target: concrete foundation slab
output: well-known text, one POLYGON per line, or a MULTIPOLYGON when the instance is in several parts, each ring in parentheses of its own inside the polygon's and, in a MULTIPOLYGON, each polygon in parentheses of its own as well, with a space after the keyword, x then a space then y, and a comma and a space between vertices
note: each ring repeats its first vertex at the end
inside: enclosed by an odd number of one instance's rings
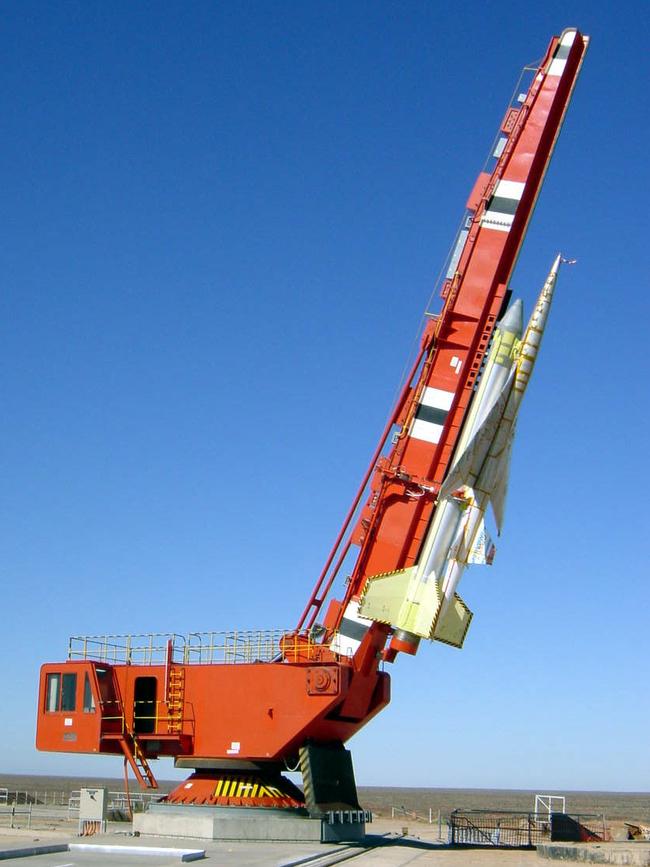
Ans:
POLYGON ((632 867, 650 867, 650 844, 627 842, 599 843, 552 843, 537 845, 537 856, 549 860, 583 863, 620 865, 632 865, 632 867))
POLYGON ((146 813, 134 815, 132 829, 142 835, 202 839, 209 840, 301 842, 357 842, 365 839, 365 822, 329 822, 320 818, 313 818, 300 810, 259 808, 217 807, 212 806, 152 804, 146 813))

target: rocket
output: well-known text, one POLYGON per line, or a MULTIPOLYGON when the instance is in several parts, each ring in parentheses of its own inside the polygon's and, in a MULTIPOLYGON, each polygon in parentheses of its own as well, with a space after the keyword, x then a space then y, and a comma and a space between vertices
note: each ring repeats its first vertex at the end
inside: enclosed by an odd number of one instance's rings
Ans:
POLYGON ((514 302, 497 325, 482 377, 470 405, 450 468, 437 495, 436 506, 416 564, 406 569, 370 577, 366 583, 359 607, 360 616, 391 625, 397 639, 415 648, 421 638, 462 646, 473 615, 456 591, 460 579, 468 564, 492 564, 495 548, 485 526, 485 514, 490 503, 499 535, 503 525, 511 452, 518 413, 536 361, 551 305, 562 257, 558 255, 553 263, 527 326, 523 332, 523 307, 520 299, 514 302))

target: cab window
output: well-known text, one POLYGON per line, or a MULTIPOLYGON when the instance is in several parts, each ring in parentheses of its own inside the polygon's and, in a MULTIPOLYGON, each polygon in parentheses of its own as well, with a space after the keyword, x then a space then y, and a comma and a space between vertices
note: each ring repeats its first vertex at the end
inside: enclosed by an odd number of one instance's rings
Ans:
POLYGON ((61 701, 61 711, 74 711, 76 706, 76 698, 77 676, 76 674, 63 674, 62 680, 61 701))
POLYGON ((57 673, 58 674, 48 674, 46 684, 46 703, 45 710, 48 712, 53 712, 59 709, 61 683, 61 675, 57 673))
POLYGON ((83 713, 95 713, 95 702, 88 673, 85 673, 84 680, 83 707, 83 713))
POLYGON ((52 673, 47 675, 46 684, 46 703, 45 708, 47 712, 65 711, 69 712, 75 710, 76 704, 76 699, 77 677, 76 673, 67 673, 62 675, 59 673, 52 673))

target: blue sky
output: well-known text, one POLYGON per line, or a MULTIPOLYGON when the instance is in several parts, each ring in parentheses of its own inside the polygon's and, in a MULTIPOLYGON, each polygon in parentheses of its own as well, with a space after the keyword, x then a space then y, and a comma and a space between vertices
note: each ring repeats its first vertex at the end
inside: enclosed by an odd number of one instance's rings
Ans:
MULTIPOLYGON (((1 42, 4 107, 0 320, 1 468, 0 532, 2 684, 0 772, 118 774, 122 765, 109 759, 36 753, 33 747, 38 666, 65 657, 69 634, 291 627, 296 622, 383 426, 424 309, 450 245, 468 193, 493 139, 522 66, 541 57, 551 36, 574 24, 593 39, 511 286, 530 307, 558 249, 580 261, 563 274, 536 373, 519 420, 505 530, 493 569, 470 569, 460 590, 476 614, 463 652, 433 645, 393 666, 393 704, 351 742, 359 784, 644 790, 650 771, 645 745, 650 701, 643 687, 650 648, 647 625, 647 287, 647 9, 644 3, 550 2, 542 4, 385 2, 9 3, 4 5, 1 42)), ((170 777, 167 761, 155 772, 170 777)))

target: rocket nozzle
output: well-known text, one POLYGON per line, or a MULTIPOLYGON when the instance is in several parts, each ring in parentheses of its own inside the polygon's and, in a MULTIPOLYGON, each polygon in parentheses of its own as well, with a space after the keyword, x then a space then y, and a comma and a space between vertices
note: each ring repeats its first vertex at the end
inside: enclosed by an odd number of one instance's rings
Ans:
POLYGON ((421 640, 419 636, 402 629, 396 629, 391 639, 388 649, 395 651, 412 655, 416 654, 421 640))

